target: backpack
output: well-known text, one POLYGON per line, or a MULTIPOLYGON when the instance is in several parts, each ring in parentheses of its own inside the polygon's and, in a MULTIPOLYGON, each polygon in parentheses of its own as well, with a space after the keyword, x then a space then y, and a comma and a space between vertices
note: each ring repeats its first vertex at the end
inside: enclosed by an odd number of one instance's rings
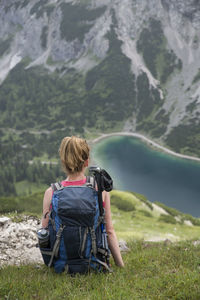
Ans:
POLYGON ((102 200, 102 192, 105 188, 104 179, 105 171, 100 169, 96 170, 93 167, 91 171, 95 176, 87 176, 86 183, 80 186, 62 186, 61 183, 55 183, 51 185, 53 192, 51 208, 48 227, 46 231, 47 235, 45 240, 43 231, 43 240, 46 243, 42 243, 38 233, 40 250, 45 264, 50 267, 54 266, 55 272, 60 273, 64 271, 70 274, 85 273, 92 269, 99 271, 111 271, 109 261, 110 251, 108 245, 107 236, 104 219, 105 215, 102 200), (98 187, 98 191, 96 191, 96 182, 98 187))

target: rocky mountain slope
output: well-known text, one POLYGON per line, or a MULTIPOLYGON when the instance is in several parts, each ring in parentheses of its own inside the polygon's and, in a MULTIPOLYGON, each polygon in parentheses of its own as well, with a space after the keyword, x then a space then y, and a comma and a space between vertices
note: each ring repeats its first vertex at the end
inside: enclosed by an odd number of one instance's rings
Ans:
POLYGON ((148 0, 109 0, 105 1, 93 0, 52 0, 38 1, 1 0, 0 5, 0 80, 1 84, 0 97, 0 127, 24 130, 34 128, 37 132, 46 134, 45 130, 65 129, 66 133, 80 132, 84 134, 93 128, 97 131, 114 131, 118 129, 141 132, 156 139, 177 151, 189 154, 200 155, 199 148, 200 138, 199 134, 200 94, 199 82, 200 78, 200 50, 199 46, 200 8, 198 1, 148 0))

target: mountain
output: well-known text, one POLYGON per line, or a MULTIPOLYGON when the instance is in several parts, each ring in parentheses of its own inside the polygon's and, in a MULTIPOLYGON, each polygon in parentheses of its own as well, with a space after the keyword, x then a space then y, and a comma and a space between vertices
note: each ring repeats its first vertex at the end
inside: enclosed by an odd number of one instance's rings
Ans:
MULTIPOLYGON (((40 157, 46 153, 50 156, 56 153, 58 144, 54 141, 65 135, 78 134, 87 137, 94 133, 117 131, 121 130, 141 132, 178 152, 200 156, 200 149, 200 104, 200 90, 199 86, 200 74, 200 42, 199 38, 200 20, 200 3, 195 0, 154 0, 150 1, 128 0, 64 0, 1 0, 0 5, 0 132, 3 141, 10 143, 9 132, 14 140, 13 143, 24 152, 31 151, 31 157, 40 157)), ((1 151, 6 152, 5 147, 1 151)))

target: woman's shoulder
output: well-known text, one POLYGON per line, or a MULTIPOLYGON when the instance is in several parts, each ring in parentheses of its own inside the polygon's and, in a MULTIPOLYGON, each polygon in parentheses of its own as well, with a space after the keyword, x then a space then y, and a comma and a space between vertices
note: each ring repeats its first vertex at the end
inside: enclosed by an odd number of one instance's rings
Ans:
POLYGON ((44 197, 48 197, 52 196, 52 193, 53 191, 51 187, 50 187, 48 188, 47 188, 44 194, 44 197))

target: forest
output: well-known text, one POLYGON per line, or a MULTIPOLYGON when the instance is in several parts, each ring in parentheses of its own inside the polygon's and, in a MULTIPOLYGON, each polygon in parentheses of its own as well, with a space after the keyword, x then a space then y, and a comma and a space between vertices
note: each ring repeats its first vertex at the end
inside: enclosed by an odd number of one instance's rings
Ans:
POLYGON ((52 161, 52 152, 55 158, 57 152, 55 149, 57 145, 53 144, 49 139, 48 141, 48 136, 44 134, 38 137, 32 134, 28 133, 22 133, 19 135, 8 134, 6 138, 4 135, 2 139, 2 130, 1 133, 1 137, 2 141, 0 145, 0 196, 10 196, 12 195, 17 196, 16 185, 22 181, 30 182, 30 185, 28 189, 30 194, 32 193, 31 188, 31 183, 35 183, 38 187, 39 191, 41 184, 49 185, 51 183, 55 181, 64 175, 61 169, 61 167, 57 160, 52 161), (43 156, 45 152, 46 156, 43 156), (42 160, 42 156, 44 157, 42 160))

